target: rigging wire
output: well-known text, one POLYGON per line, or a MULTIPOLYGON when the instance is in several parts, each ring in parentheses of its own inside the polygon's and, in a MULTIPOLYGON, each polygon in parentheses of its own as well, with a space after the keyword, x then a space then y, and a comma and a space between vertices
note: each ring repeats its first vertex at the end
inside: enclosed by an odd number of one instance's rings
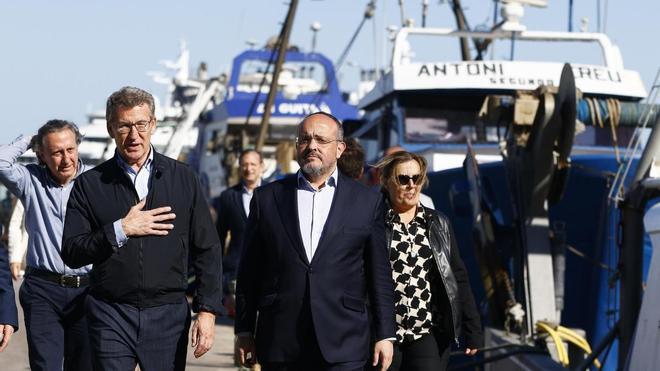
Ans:
POLYGON ((604 0, 603 21, 603 28, 602 32, 605 33, 607 32, 607 22, 608 14, 609 2, 608 0, 604 0))
POLYGON ((375 1, 371 0, 368 4, 363 17, 348 43, 340 56, 337 60, 334 65, 334 73, 326 82, 324 88, 318 91, 314 98, 312 102, 316 105, 321 98, 321 94, 326 91, 330 84, 334 82, 339 71, 343 65, 347 56, 362 28, 364 24, 367 20, 372 18, 375 12, 375 1))
POLYGON ((363 17, 354 33, 338 59, 335 63, 335 74, 339 71, 343 65, 348 54, 355 41, 361 30, 365 22, 373 17, 375 10, 375 6, 374 1, 370 1, 368 4, 363 17))
POLYGON ((570 245, 566 245, 567 250, 573 254, 585 260, 594 266, 606 271, 610 273, 616 273, 616 269, 589 256, 583 252, 574 247, 570 245))
POLYGON ((494 0, 494 10, 493 19, 493 23, 492 27, 494 28, 496 27, 498 23, 499 7, 499 0, 494 0))
POLYGON ((597 0, 596 2, 597 6, 596 4, 597 27, 597 32, 601 32, 601 0, 597 0))
POLYGON ((381 49, 381 44, 382 40, 379 40, 377 29, 377 23, 375 19, 372 23, 372 33, 374 49, 374 56, 375 78, 376 80, 380 79, 380 71, 381 69, 379 59, 380 61, 381 49))
POLYGON ((263 86, 264 86, 267 79, 268 74, 271 67, 274 63, 275 56, 281 45, 286 26, 286 22, 284 22, 281 29, 276 42, 273 46, 269 59, 257 92, 256 93, 253 98, 246 116, 246 119, 244 124, 247 128, 247 126, 254 110, 257 102, 261 94, 263 86))

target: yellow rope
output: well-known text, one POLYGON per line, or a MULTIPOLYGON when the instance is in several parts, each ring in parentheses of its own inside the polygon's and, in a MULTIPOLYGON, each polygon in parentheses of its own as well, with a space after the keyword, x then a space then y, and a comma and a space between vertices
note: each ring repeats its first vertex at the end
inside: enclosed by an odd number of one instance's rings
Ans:
MULTIPOLYGON (((557 349, 559 361, 564 367, 568 367, 570 364, 570 360, 566 349, 563 342, 566 341, 576 346, 584 351, 588 355, 592 353, 591 347, 585 339, 574 331, 562 326, 556 326, 544 321, 538 321, 536 324, 538 331, 546 333, 551 337, 557 349)), ((601 365, 598 359, 594 359, 594 365, 600 370, 601 365)))
POLYGON ((557 351, 559 362, 565 367, 569 367, 569 359, 565 348, 564 347, 563 342, 557 331, 555 331, 552 327, 547 324, 543 322, 539 321, 536 325, 539 329, 548 334, 553 340, 555 344, 557 351))
MULTIPOLYGON (((585 354, 589 355, 593 352, 588 342, 581 336, 572 330, 562 326, 558 326, 557 329, 559 336, 577 346, 585 352, 585 354)), ((595 366, 599 369, 602 367, 597 357, 594 361, 595 366)))

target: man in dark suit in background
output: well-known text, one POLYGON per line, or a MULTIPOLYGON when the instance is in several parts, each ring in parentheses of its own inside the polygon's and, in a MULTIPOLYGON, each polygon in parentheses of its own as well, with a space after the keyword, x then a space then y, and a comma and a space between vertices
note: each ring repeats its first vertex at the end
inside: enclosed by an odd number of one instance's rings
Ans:
POLYGON ((225 190, 213 203, 218 216, 216 225, 223 253, 223 292, 227 293, 225 300, 225 305, 230 316, 234 316, 234 299, 236 283, 236 275, 249 213, 249 206, 255 188, 261 185, 261 177, 263 173, 263 160, 261 154, 255 150, 246 150, 239 156, 239 168, 241 181, 236 185, 225 190), (229 233, 230 244, 225 248, 226 240, 229 233))
MULTIPOLYGON (((0 241, 0 353, 4 350, 8 344, 12 335, 18 328, 18 316, 15 301, 15 296, 10 272, 9 268, 7 251, 0 241)), ((0 225, 0 232, 3 228, 0 225)))
POLYGON ((345 148, 341 123, 331 115, 320 112, 306 116, 298 127, 297 150, 298 162, 301 168, 297 175, 255 189, 237 280, 237 313, 235 328, 241 361, 248 364, 259 360, 263 370, 362 370, 368 358, 370 339, 376 338, 373 365, 380 363, 382 371, 389 367, 393 349, 391 339, 395 334, 393 286, 384 231, 383 208, 380 195, 338 172, 336 164, 345 148), (373 327, 369 322, 366 306, 367 294, 370 301, 373 327), (375 332, 371 337, 370 328, 375 332))

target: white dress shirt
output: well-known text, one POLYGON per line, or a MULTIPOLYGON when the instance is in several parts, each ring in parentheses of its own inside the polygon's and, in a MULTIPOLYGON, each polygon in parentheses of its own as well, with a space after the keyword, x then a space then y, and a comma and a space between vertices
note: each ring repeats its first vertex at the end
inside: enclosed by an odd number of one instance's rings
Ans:
POLYGON ((298 181, 297 194, 297 204, 300 230, 306 254, 309 262, 311 262, 317 247, 330 211, 337 184, 338 172, 336 168, 331 175, 322 186, 317 189, 313 187, 309 181, 303 175, 299 169, 297 176, 298 181))

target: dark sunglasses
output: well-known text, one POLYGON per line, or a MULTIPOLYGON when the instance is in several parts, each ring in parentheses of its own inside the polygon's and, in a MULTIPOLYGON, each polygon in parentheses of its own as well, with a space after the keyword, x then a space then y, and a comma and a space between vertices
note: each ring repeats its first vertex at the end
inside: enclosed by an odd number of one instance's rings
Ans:
POLYGON ((397 178, 399 184, 403 186, 408 185, 410 181, 411 180, 412 180, 414 184, 419 184, 418 183, 422 178, 421 174, 418 174, 414 175, 398 175, 397 178))

